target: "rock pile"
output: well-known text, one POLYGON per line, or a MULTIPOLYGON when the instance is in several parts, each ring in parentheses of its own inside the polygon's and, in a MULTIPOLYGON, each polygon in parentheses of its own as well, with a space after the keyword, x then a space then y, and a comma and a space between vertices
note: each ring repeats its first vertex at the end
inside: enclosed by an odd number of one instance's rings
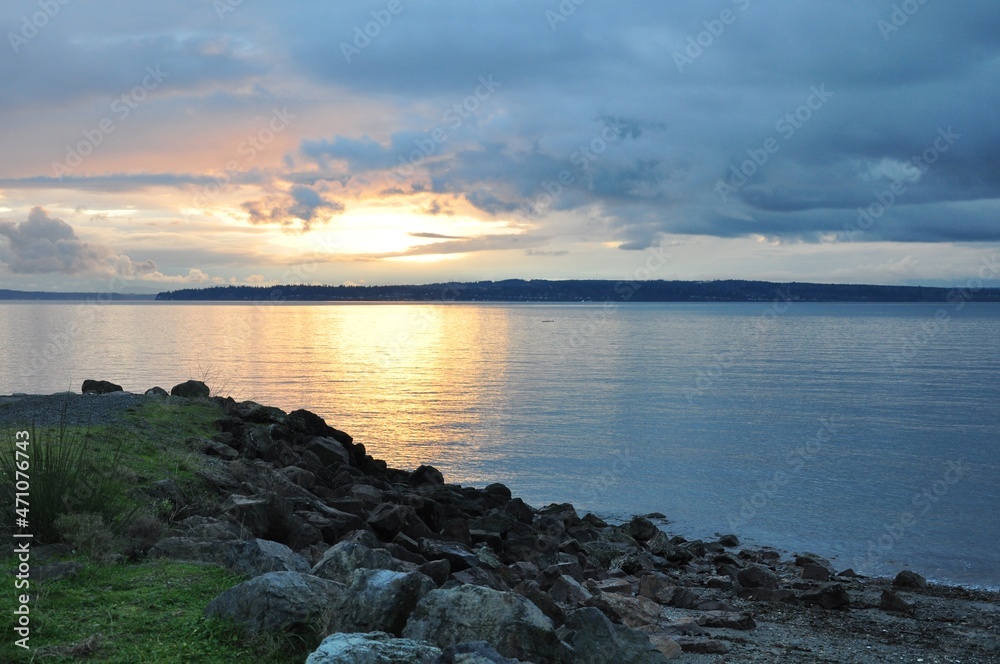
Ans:
MULTIPOLYGON (((682 652, 727 653, 729 643, 755 627, 753 605, 759 602, 791 603, 819 611, 849 609, 853 578, 838 575, 826 560, 810 554, 786 562, 770 549, 741 548, 737 537, 729 534, 715 541, 689 540, 663 532, 654 518, 638 516, 623 525, 613 525, 564 503, 534 509, 499 483, 480 489, 447 484, 439 471, 427 465, 410 472, 391 468, 345 434, 304 409, 289 413, 255 403, 213 398, 224 414, 213 437, 197 442, 211 462, 199 475, 219 501, 214 506, 190 499, 168 481, 157 485, 187 515, 148 554, 224 565, 251 578, 215 598, 206 614, 235 621, 249 631, 274 630, 319 634, 324 642, 308 660, 312 664, 347 662, 601 662, 652 664, 679 657, 682 652)), ((888 611, 912 611, 912 607, 890 594, 883 600, 888 611)))

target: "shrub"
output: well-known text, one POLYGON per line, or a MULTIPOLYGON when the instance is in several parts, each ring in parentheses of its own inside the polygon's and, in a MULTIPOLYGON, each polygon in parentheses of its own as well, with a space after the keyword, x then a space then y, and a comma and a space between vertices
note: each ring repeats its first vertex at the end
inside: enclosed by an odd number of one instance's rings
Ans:
MULTIPOLYGON (((60 533, 56 523, 61 516, 71 514, 100 515, 105 528, 116 534, 121 533, 136 514, 136 505, 129 495, 131 472, 126 462, 125 445, 123 436, 95 436, 87 429, 66 427, 65 419, 55 430, 30 430, 30 445, 27 449, 30 466, 26 473, 30 477, 28 529, 38 544, 60 542, 60 533)), ((0 444, 0 524, 8 533, 14 529, 15 477, 15 442, 9 434, 5 444, 0 444)))
POLYGON ((55 521, 54 525, 62 541, 70 545, 79 552, 95 559, 102 559, 111 553, 114 542, 114 536, 105 523, 103 518, 100 514, 88 513, 61 514, 55 521))

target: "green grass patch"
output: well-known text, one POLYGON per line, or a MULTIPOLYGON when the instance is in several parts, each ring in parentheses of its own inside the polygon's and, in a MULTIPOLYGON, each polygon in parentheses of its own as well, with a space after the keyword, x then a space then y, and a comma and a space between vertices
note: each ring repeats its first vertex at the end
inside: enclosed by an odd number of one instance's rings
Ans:
MULTIPOLYGON (((36 597, 31 606, 31 628, 30 651, 14 646, 13 588, 0 594, 5 636, 0 646, 0 661, 17 664, 35 661, 59 662, 79 662, 85 653, 87 661, 129 664, 148 662, 201 662, 210 663, 255 662, 263 664, 303 661, 318 644, 297 637, 277 635, 249 638, 233 625, 203 618, 204 609, 215 596, 243 580, 216 566, 160 561, 137 564, 103 565, 88 563, 76 578, 31 584, 36 597)), ((1 560, 3 570, 17 566, 12 558, 1 560)))

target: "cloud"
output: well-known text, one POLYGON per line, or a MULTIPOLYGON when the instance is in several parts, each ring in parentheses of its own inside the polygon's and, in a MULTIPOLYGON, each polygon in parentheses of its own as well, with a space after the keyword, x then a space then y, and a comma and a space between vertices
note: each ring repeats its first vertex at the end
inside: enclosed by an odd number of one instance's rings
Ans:
POLYGON ((134 269, 128 257, 116 255, 110 248, 85 242, 78 238, 72 226, 57 218, 50 217, 42 207, 35 207, 30 212, 26 221, 16 222, 0 222, 0 237, 6 241, 0 243, 0 262, 4 263, 10 271, 16 274, 35 274, 58 273, 66 275, 97 274, 109 272, 115 264, 122 263, 134 269))
POLYGON ((429 232, 410 232, 408 235, 412 237, 421 238, 432 239, 455 240, 462 240, 467 238, 463 236, 455 236, 429 232))
POLYGON ((284 227, 300 225, 302 233, 311 230, 314 221, 326 221, 319 216, 323 213, 330 215, 344 210, 343 204, 328 199, 311 187, 304 185, 293 185, 288 192, 274 195, 259 200, 243 202, 242 207, 248 214, 251 224, 275 224, 284 227))

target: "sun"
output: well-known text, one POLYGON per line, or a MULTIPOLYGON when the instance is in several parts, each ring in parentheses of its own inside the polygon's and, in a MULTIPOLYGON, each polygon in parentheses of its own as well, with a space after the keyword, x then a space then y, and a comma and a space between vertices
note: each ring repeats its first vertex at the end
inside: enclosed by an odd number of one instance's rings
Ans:
POLYGON ((396 204, 377 202, 364 202, 332 218, 324 225, 315 225, 311 231, 295 237, 293 241, 304 250, 394 260, 405 260, 421 262, 433 262, 453 259, 462 254, 461 243, 486 235, 520 233, 505 221, 483 220, 468 214, 428 214, 425 206, 396 204), (447 245, 447 251, 442 247, 442 252, 424 251, 413 254, 407 254, 421 247, 431 247, 438 244, 447 245))

